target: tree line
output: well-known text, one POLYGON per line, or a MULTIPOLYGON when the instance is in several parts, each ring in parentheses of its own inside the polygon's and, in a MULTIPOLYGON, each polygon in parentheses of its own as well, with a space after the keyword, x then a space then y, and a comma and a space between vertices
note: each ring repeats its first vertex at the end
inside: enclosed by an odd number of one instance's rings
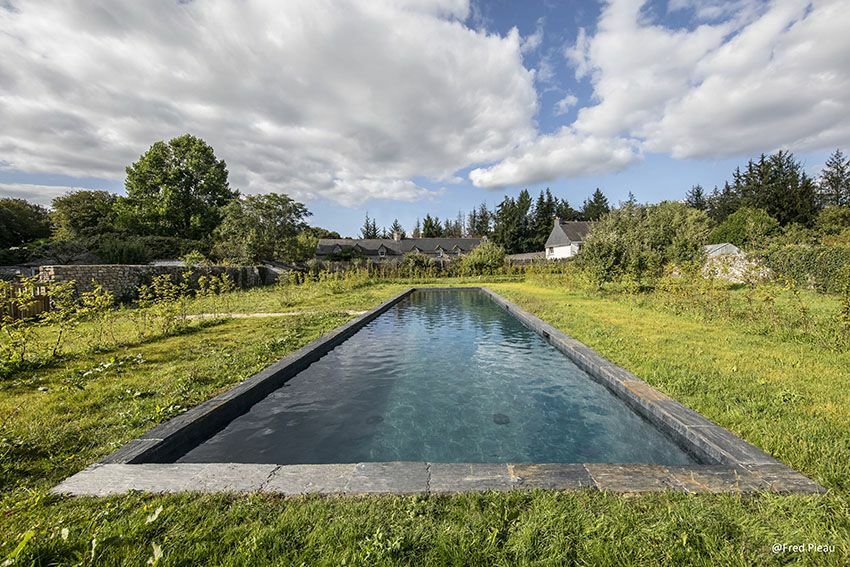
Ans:
MULTIPOLYGON (((611 207, 607 198, 598 187, 583 203, 579 209, 573 209, 568 200, 553 196, 547 187, 534 199, 526 188, 516 198, 507 195, 493 211, 484 203, 466 213, 459 212, 457 217, 441 219, 429 213, 417 220, 409 236, 416 238, 447 237, 458 238, 477 238, 486 237, 510 254, 543 250, 544 245, 552 229, 556 217, 566 221, 586 220, 591 221, 597 220, 610 211, 611 207)), ((406 238, 407 233, 396 218, 388 229, 378 229, 376 221, 367 214, 360 232, 361 238, 392 238, 395 233, 406 238)))
POLYGON ((0 199, 0 247, 15 247, 35 241, 35 246, 5 252, 4 264, 46 256, 62 263, 79 259, 117 263, 145 263, 155 259, 173 259, 188 254, 201 255, 220 262, 252 263, 264 260, 301 261, 313 258, 317 239, 321 237, 339 237, 337 233, 309 226, 306 221, 311 214, 304 205, 283 194, 242 195, 230 186, 226 163, 216 157, 213 148, 200 138, 188 134, 166 141, 157 141, 135 162, 126 168, 125 197, 98 190, 77 190, 53 199, 51 210, 20 199, 0 199))

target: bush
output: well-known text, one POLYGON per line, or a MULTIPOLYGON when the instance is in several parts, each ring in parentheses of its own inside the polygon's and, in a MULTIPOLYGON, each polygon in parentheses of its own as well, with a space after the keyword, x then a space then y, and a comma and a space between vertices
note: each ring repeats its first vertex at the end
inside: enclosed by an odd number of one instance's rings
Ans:
POLYGON ((718 243, 729 242, 741 247, 756 247, 764 245, 768 237, 777 233, 779 229, 779 222, 762 209, 758 209, 750 207, 742 207, 728 217, 712 231, 709 239, 711 243, 718 243))
POLYGON ((798 285, 826 292, 841 293, 844 285, 844 274, 850 264, 850 248, 838 246, 808 246, 791 245, 774 248, 764 253, 764 264, 778 275, 787 277, 798 285))
POLYGON ((837 235, 850 228, 850 207, 829 206, 821 210, 816 220, 816 227, 823 235, 837 235))
POLYGON ((505 265, 505 250, 491 241, 485 241, 461 258, 460 263, 460 271, 465 275, 492 275, 501 272, 505 265))
POLYGON ((404 259, 398 264, 398 271, 403 275, 410 277, 421 277, 432 272, 435 267, 435 262, 425 255, 417 252, 413 252, 405 255, 404 259))
POLYGON ((594 226, 578 256, 579 262, 599 284, 624 276, 639 282, 644 279, 662 276, 666 264, 678 264, 702 260, 703 248, 711 222, 705 213, 675 202, 663 202, 655 205, 639 206, 629 204, 608 214, 594 226))

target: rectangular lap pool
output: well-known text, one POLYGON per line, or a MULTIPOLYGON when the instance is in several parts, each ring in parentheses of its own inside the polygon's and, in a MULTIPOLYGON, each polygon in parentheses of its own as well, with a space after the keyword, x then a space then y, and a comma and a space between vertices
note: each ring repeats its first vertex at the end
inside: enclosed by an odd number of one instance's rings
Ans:
POLYGON ((487 463, 633 463, 686 464, 695 462, 684 450, 544 340, 481 291, 473 290, 415 291, 233 421, 227 427, 180 458, 179 462, 224 462, 289 464, 352 463, 371 461, 421 461, 487 463))
POLYGON ((727 492, 823 492, 822 487, 737 436, 682 405, 574 339, 486 288, 438 289, 409 289, 313 342, 221 394, 148 431, 105 458, 53 487, 56 494, 103 496, 137 490, 148 492, 267 492, 286 495, 304 494, 433 493, 537 488, 569 490, 727 492))

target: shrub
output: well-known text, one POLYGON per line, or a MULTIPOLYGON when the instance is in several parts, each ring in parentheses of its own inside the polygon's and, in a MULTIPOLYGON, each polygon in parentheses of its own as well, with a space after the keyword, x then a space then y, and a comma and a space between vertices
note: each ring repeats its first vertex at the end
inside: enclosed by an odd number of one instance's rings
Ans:
POLYGON ((750 207, 742 207, 730 215, 712 231, 709 237, 710 243, 717 243, 728 242, 743 247, 757 247, 765 244, 767 238, 777 233, 779 228, 779 222, 762 209, 758 209, 750 207))
POLYGON ((625 275, 639 283, 644 279, 661 276, 666 265, 702 260, 703 248, 711 222, 705 213, 675 202, 663 202, 655 205, 639 206, 629 204, 606 215, 592 229, 579 255, 579 262, 599 284, 625 275))
POLYGON ((460 263, 460 271, 465 275, 492 275, 501 272, 505 265, 505 250, 501 247, 490 241, 485 241, 461 258, 460 263))
POLYGON ((399 265, 399 271, 404 275, 411 277, 421 277, 434 270, 435 263, 427 255, 416 252, 406 254, 404 258, 399 265))
POLYGON ((850 229, 850 207, 829 206, 821 210, 816 220, 816 227, 823 235, 836 235, 845 230, 850 229))
POLYGON ((850 248, 837 246, 811 246, 789 245, 771 249, 764 253, 764 264, 778 275, 786 277, 800 286, 828 292, 839 293, 843 290, 845 271, 850 264, 850 248))

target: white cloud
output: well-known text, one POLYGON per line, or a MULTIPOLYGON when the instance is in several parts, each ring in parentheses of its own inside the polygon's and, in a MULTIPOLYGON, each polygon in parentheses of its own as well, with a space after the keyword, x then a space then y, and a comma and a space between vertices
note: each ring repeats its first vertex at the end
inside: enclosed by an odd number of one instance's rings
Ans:
POLYGON ((53 198, 81 189, 77 187, 63 186, 54 186, 33 184, 13 183, 0 183, 0 198, 9 198, 24 199, 31 202, 45 206, 50 206, 53 198))
POLYGON ((555 115, 560 116, 566 113, 567 111, 578 103, 578 98, 572 94, 568 94, 558 101, 555 106, 555 115))
POLYGON ((671 3, 671 9, 693 8, 700 19, 722 19, 715 23, 677 31, 644 20, 642 0, 613 0, 603 10, 594 36, 581 35, 564 54, 576 68, 576 77, 590 77, 598 104, 580 110, 575 126, 577 132, 598 136, 623 136, 640 139, 645 151, 669 153, 678 158, 740 155, 786 147, 797 150, 811 150, 850 143, 850 38, 847 15, 850 6, 846 0, 784 0, 756 7, 752 1, 701 3, 683 0, 671 3))
POLYGON ((534 137, 538 104, 531 71, 523 67, 520 37, 515 31, 504 37, 471 30, 462 23, 470 16, 469 0, 298 0, 200 1, 181 3, 171 0, 92 2, 14 0, 15 11, 0 9, 0 154, 9 168, 23 171, 121 179, 124 166, 136 159, 154 141, 189 132, 205 138, 228 163, 233 185, 246 192, 282 191, 300 199, 325 198, 352 205, 369 198, 418 199, 429 193, 410 178, 447 179, 469 164, 495 162, 534 137))
POLYGON ((578 133, 569 127, 563 127, 557 133, 541 136, 534 141, 517 150, 514 155, 492 166, 471 171, 469 176, 475 186, 495 189, 515 185, 532 183, 550 180, 559 177, 570 177, 621 170, 641 157, 639 152, 632 142, 622 139, 611 139, 578 133))
POLYGON ((542 43, 544 36, 544 18, 538 18, 535 31, 530 35, 523 38, 521 44, 521 53, 526 54, 536 51, 542 43))

